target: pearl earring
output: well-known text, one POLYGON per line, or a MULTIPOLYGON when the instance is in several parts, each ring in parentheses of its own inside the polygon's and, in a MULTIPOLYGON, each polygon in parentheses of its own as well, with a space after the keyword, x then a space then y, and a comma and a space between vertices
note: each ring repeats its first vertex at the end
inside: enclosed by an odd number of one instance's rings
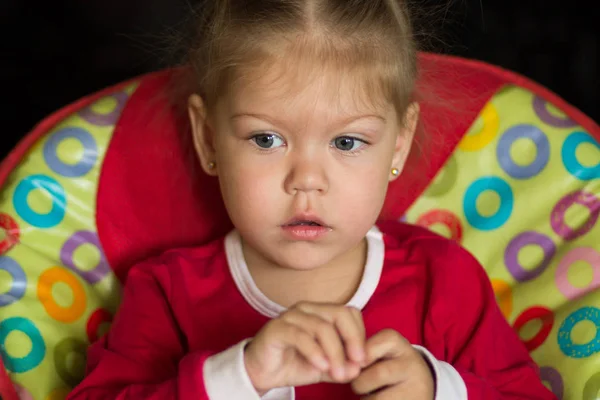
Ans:
POLYGON ((215 168, 216 167, 216 163, 214 162, 209 162, 208 165, 208 169, 212 169, 211 170, 215 168))
POLYGON ((399 169, 395 168, 392 168, 391 170, 391 174, 394 176, 398 176, 400 172, 399 169))

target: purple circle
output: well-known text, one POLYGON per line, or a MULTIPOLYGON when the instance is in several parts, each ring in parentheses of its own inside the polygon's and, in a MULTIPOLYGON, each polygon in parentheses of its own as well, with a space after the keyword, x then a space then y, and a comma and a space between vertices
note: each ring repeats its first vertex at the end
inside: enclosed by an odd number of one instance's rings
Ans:
POLYGON ((94 284, 98 282, 106 276, 110 272, 110 268, 103 253, 99 239, 96 234, 90 231, 78 231, 65 242, 60 252, 60 256, 62 263, 89 283, 94 284), (80 270, 74 263, 73 256, 77 248, 84 244, 92 244, 97 248, 100 254, 100 260, 94 269, 89 271, 80 270))
POLYGON ((67 177, 81 177, 88 173, 94 166, 97 160, 98 153, 97 149, 97 145, 92 135, 87 131, 81 128, 75 127, 66 127, 54 133, 48 140, 44 146, 43 153, 46 164, 55 172, 60 175, 67 177), (83 158, 74 165, 67 164, 60 160, 57 154, 57 150, 60 143, 64 140, 70 138, 76 139, 84 147, 83 158))
POLYGON ((566 240, 573 240, 589 232, 596 223, 600 213, 600 201, 595 194, 583 191, 575 191, 565 196, 557 202, 551 213, 550 222, 552 228, 554 232, 566 240), (574 204, 579 204, 589 209, 590 216, 586 223, 578 229, 574 230, 565 223, 564 219, 567 209, 574 204))
POLYGON ((543 122, 551 126, 559 128, 571 128, 579 125, 569 117, 563 118, 557 116, 550 113, 547 108, 548 102, 540 96, 535 96, 533 100, 533 107, 536 114, 543 122))
POLYGON ((96 112, 92 109, 93 103, 79 112, 80 116, 89 123, 96 126, 108 126, 116 124, 125 105, 129 96, 124 92, 116 92, 106 97, 111 97, 117 101, 117 105, 113 111, 107 114, 101 114, 96 112))
POLYGON ((559 372, 555 369, 551 367, 547 366, 540 368, 540 377, 542 381, 548 382, 553 393, 559 400, 563 400, 564 390, 564 385, 563 380, 559 372))
POLYGON ((532 125, 522 124, 510 128, 503 134, 498 143, 497 148, 497 159, 502 169, 510 176, 516 179, 528 179, 537 175, 545 168, 548 163, 550 156, 550 144, 546 134, 537 127, 532 125), (536 156, 534 161, 528 165, 522 166, 515 163, 512 158, 510 152, 511 148, 515 141, 522 138, 530 139, 536 145, 536 156))
POLYGON ((556 247, 553 241, 547 236, 537 232, 532 231, 528 231, 520 234, 512 239, 506 248, 504 256, 505 264, 508 270, 515 279, 520 282, 528 281, 537 277, 548 267, 556 251, 556 247), (524 246, 534 244, 542 248, 544 255, 542 262, 533 270, 527 270, 518 262, 518 253, 524 246))

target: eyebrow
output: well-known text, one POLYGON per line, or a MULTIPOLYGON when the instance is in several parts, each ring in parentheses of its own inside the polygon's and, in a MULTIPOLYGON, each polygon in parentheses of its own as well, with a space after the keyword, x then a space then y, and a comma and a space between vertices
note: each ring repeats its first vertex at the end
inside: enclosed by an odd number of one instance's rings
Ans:
MULTIPOLYGON (((280 121, 265 114, 255 113, 237 113, 230 117, 230 120, 234 120, 240 118, 246 117, 250 117, 260 119, 268 122, 276 126, 280 126, 284 125, 280 121)), ((383 116, 375 114, 366 114, 362 115, 357 115, 351 116, 339 122, 339 126, 346 126, 354 122, 362 119, 373 118, 378 119, 385 123, 387 121, 383 116)))

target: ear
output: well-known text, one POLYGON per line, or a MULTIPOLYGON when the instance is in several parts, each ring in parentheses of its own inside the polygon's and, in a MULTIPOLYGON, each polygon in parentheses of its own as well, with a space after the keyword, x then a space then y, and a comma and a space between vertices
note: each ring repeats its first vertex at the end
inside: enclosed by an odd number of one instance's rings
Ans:
POLYGON ((217 176, 217 167, 215 163, 216 157, 214 143, 214 130, 208 125, 207 111, 203 100, 198 94, 192 94, 188 100, 188 111, 194 144, 195 149, 201 163, 202 168, 208 175, 217 176))
MULTIPOLYGON (((397 136, 390 171, 395 168, 402 172, 409 155, 413 142, 418 124, 420 113, 420 107, 417 102, 413 102, 409 106, 403 119, 401 127, 397 136)), ((390 173, 390 181, 396 179, 401 174, 394 175, 390 173)))

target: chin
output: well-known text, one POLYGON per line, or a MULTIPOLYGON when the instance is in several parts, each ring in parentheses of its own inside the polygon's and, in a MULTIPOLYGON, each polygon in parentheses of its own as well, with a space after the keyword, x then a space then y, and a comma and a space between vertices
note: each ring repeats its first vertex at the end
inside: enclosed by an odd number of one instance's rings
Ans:
POLYGON ((323 249, 307 249, 291 251, 286 251, 280 248, 274 256, 273 259, 279 267, 301 271, 308 271, 316 269, 330 262, 333 258, 331 252, 328 252, 323 249))

